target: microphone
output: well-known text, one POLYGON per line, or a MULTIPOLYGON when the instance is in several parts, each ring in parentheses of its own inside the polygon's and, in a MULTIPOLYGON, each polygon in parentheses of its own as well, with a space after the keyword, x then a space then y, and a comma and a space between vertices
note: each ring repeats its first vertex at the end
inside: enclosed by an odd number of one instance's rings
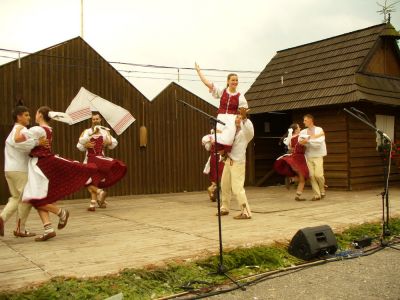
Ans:
POLYGON ((385 133, 379 129, 377 129, 376 132, 382 136, 384 138, 391 143, 392 142, 390 137, 385 133))

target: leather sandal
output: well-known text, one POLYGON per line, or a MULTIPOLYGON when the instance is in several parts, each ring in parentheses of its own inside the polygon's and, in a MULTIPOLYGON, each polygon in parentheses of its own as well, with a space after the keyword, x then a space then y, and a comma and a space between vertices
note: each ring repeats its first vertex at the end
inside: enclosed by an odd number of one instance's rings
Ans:
POLYGON ((302 198, 298 196, 296 196, 295 199, 297 201, 306 201, 306 199, 304 198, 302 198))
POLYGON ((242 219, 251 219, 251 216, 245 215, 246 214, 241 214, 236 216, 233 218, 238 220, 242 219))
POLYGON ((312 201, 318 201, 322 199, 319 197, 314 196, 311 200, 312 201))
MULTIPOLYGON (((220 211, 221 216, 229 215, 229 211, 220 211)), ((218 216, 218 212, 217 211, 216 216, 218 216)))
POLYGON ((88 207, 87 210, 88 211, 94 212, 95 211, 95 207, 88 207))
POLYGON ((102 190, 99 194, 98 192, 98 198, 97 203, 99 208, 106 208, 107 206, 107 204, 105 200, 106 199, 106 195, 107 195, 106 191, 102 190))
POLYGON ((65 214, 64 218, 61 218, 60 216, 58 226, 57 228, 60 230, 64 228, 67 224, 69 217, 69 211, 65 209, 65 214))
POLYGON ((15 237, 31 237, 36 236, 36 233, 28 232, 30 231, 24 230, 23 232, 21 231, 14 230, 13 233, 15 237))
POLYGON ((51 231, 53 232, 45 233, 35 238, 35 241, 41 242, 39 241, 45 241, 52 238, 56 236, 56 232, 55 231, 51 231))

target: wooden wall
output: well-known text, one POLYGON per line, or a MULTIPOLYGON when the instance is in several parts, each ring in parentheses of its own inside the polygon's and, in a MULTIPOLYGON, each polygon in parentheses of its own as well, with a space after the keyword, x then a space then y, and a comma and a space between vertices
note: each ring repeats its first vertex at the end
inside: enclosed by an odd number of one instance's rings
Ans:
MULTIPOLYGON (((32 119, 38 107, 46 104, 56 111, 64 111, 82 86, 92 92, 129 110, 137 120, 120 136, 116 136, 119 141, 119 146, 106 154, 112 157, 117 157, 128 165, 128 173, 122 181, 108 190, 110 195, 122 195, 201 190, 207 186, 207 178, 202 173, 207 154, 201 146, 201 137, 208 132, 210 127, 208 119, 199 116, 185 108, 176 106, 174 101, 179 97, 208 112, 216 114, 216 108, 175 84, 171 85, 152 102, 149 101, 81 38, 76 38, 66 42, 28 56, 21 59, 21 69, 16 61, 0 66, 0 101, 2 108, 0 112, 0 137, 2 150, 4 146, 4 142, 12 127, 11 113, 18 99, 22 99, 31 110, 32 119), (139 148, 139 128, 144 122, 148 130, 149 141, 147 148, 139 148)), ((68 158, 83 160, 83 154, 76 149, 76 144, 82 130, 90 126, 90 121, 71 126, 55 122, 53 124, 55 135, 53 148, 54 152, 68 158)), ((3 171, 4 155, 1 150, 0 159, 0 203, 5 203, 9 194, 3 171)), ((75 198, 89 197, 85 190, 72 195, 75 198)))
MULTIPOLYGON (((352 190, 362 189, 376 187, 383 187, 383 162, 381 156, 377 151, 376 134, 372 129, 360 121, 352 117, 348 117, 349 135, 350 175, 350 186, 352 190)), ((371 121, 375 124, 376 114, 391 115, 396 116, 395 124, 396 130, 396 137, 400 137, 400 127, 399 122, 400 110, 397 108, 379 105, 374 105, 366 103, 361 103, 354 106, 368 115, 371 121)), ((398 184, 400 180, 399 171, 393 162, 391 176, 391 184, 398 184)))
MULTIPOLYGON (((302 119, 305 114, 310 113, 314 116, 316 125, 321 127, 325 130, 328 155, 324 159, 324 166, 326 182, 330 188, 352 190, 371 188, 383 186, 383 173, 382 160, 376 149, 375 132, 366 125, 343 111, 344 107, 355 106, 368 114, 372 122, 375 122, 375 114, 396 115, 396 139, 400 141, 400 109, 392 107, 375 105, 363 103, 352 105, 342 105, 322 107, 304 110, 296 110, 291 113, 292 120, 275 120, 275 126, 287 126, 291 123, 298 123, 303 127, 302 119)), ((253 116, 258 125, 257 129, 258 135, 255 140, 255 172, 257 181, 272 168, 274 160, 280 155, 282 148, 278 146, 276 141, 260 138, 261 124, 268 118, 266 113, 253 116)), ((396 186, 400 181, 399 170, 393 162, 391 176, 391 184, 396 186)), ((278 176, 274 175, 264 184, 268 185, 275 184, 278 176)))

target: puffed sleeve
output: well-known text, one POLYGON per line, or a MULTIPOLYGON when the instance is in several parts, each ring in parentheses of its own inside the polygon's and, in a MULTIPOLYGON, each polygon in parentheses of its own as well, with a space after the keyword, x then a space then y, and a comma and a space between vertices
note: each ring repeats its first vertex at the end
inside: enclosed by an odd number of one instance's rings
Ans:
POLYGON ((113 137, 110 135, 111 139, 111 143, 112 144, 108 145, 108 149, 113 149, 118 145, 118 141, 113 137))
POLYGON ((248 108, 248 104, 246 98, 245 99, 244 95, 240 94, 239 101, 239 108, 248 108))
MULTIPOLYGON (((23 128, 20 133, 25 136, 25 141, 16 143, 14 140, 15 136, 14 135, 11 140, 12 146, 13 146, 20 151, 23 152, 29 153, 34 147, 38 145, 39 141, 38 142, 39 139, 38 138, 34 138, 26 128, 23 128)), ((15 135, 15 131, 14 134, 15 135)))
POLYGON ((214 85, 214 83, 212 83, 212 88, 209 90, 212 95, 215 99, 220 99, 222 95, 223 91, 219 88, 214 85))

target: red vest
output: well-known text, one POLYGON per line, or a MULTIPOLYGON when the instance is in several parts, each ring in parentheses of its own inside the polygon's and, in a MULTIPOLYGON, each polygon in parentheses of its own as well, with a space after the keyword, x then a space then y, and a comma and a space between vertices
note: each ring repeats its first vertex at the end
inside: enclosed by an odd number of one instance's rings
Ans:
POLYGON ((234 94, 236 95, 230 95, 224 88, 220 101, 220 105, 218 110, 218 114, 238 114, 239 102, 240 93, 234 94))
POLYGON ((43 127, 45 126, 41 127, 45 130, 46 134, 46 138, 49 142, 49 148, 47 148, 43 146, 37 146, 32 149, 29 155, 32 157, 45 157, 53 155, 52 151, 51 153, 52 135, 52 131, 47 127, 43 127))

